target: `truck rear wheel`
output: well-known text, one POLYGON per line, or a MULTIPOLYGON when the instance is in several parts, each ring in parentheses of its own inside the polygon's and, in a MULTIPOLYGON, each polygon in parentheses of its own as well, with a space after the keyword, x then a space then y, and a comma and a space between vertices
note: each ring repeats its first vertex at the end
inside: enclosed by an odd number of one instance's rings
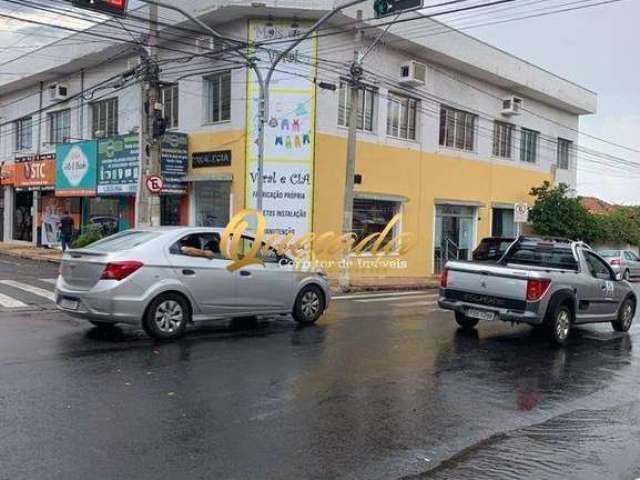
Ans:
POLYGON ((548 334, 554 342, 560 345, 564 345, 567 341, 571 328, 573 314, 571 310, 566 304, 559 304, 547 318, 545 322, 545 326, 548 334))
POLYGON ((464 329, 473 329, 478 323, 480 320, 468 317, 462 313, 455 311, 455 319, 459 326, 464 329))
POLYGON ((635 304, 633 300, 628 297, 622 304, 619 311, 617 319, 611 322, 612 326, 615 331, 622 332, 627 332, 630 328, 632 324, 635 313, 635 304))

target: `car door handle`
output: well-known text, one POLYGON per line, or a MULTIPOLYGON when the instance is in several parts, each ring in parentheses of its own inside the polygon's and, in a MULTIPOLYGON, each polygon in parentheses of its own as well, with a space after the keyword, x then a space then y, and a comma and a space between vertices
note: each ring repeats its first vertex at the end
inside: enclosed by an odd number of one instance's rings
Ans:
POLYGON ((182 272, 183 275, 188 276, 193 276, 197 273, 193 270, 189 269, 183 269, 182 272))
POLYGON ((240 275, 245 277, 249 277, 251 276, 251 272, 247 271, 240 271, 240 275))

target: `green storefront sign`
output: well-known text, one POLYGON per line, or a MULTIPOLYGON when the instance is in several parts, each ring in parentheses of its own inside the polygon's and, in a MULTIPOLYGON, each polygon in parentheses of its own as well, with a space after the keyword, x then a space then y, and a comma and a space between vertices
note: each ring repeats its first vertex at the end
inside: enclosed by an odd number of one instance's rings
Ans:
POLYGON ((98 178, 97 191, 98 195, 135 194, 137 190, 139 163, 139 135, 124 135, 98 141, 98 178))
POLYGON ((75 143, 58 145, 56 148, 56 196, 67 197, 83 197, 96 195, 97 173, 97 141, 86 141, 75 143))

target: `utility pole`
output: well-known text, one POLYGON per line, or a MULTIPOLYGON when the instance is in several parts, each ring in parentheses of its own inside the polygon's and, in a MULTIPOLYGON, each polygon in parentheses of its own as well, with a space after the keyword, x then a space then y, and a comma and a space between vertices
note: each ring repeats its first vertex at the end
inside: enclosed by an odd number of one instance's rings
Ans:
POLYGON ((160 194, 152 193, 145 187, 145 181, 148 176, 161 176, 161 138, 164 133, 164 121, 162 117, 162 105, 160 101, 160 84, 157 52, 158 16, 158 5, 150 4, 149 9, 149 26, 148 49, 141 52, 141 62, 143 69, 144 77, 141 89, 141 124, 139 134, 139 165, 136 204, 136 226, 160 226, 160 194))
MULTIPOLYGON (((349 92, 350 92, 349 105, 347 152, 346 164, 342 230, 344 234, 351 232, 353 227, 353 207, 355 166, 357 154, 357 134, 358 110, 360 90, 360 82, 363 74, 362 57, 359 47, 362 39, 362 32, 360 28, 360 23, 362 19, 362 11, 358 9, 357 16, 358 24, 356 24, 354 57, 350 67, 349 92)), ((347 291, 350 286, 349 257, 351 243, 345 240, 339 278, 339 286, 342 291, 347 291)))

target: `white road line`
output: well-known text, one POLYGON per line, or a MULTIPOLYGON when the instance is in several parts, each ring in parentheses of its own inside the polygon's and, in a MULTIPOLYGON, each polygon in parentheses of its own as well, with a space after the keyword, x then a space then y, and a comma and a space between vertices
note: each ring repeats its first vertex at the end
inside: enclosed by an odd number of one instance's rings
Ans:
POLYGON ((376 298, 370 298, 366 299, 356 300, 355 301, 360 303, 381 302, 389 302, 401 300, 411 300, 429 298, 435 298, 439 295, 435 294, 429 295, 418 295, 414 294, 410 296, 398 297, 399 296, 376 298))
POLYGON ((380 297, 401 296, 422 294, 424 295, 427 293, 424 291, 405 291, 401 292, 389 292, 373 294, 361 294, 349 295, 333 296, 331 300, 340 300, 357 299, 376 298, 380 297))
POLYGON ((55 294, 48 290, 37 287, 32 286, 21 282, 10 280, 0 280, 0 284, 2 284, 31 293, 31 294, 43 297, 55 302, 55 294))
POLYGON ((43 278, 38 280, 40 280, 40 281, 51 284, 55 285, 57 282, 57 278, 43 278))
POLYGON ((27 307, 27 304, 24 303, 7 295, 6 295, 0 293, 0 306, 6 308, 12 309, 13 308, 20 308, 27 307))
POLYGON ((398 303, 391 304, 395 307, 408 307, 427 306, 432 306, 437 304, 437 302, 435 301, 422 301, 418 302, 398 303))

